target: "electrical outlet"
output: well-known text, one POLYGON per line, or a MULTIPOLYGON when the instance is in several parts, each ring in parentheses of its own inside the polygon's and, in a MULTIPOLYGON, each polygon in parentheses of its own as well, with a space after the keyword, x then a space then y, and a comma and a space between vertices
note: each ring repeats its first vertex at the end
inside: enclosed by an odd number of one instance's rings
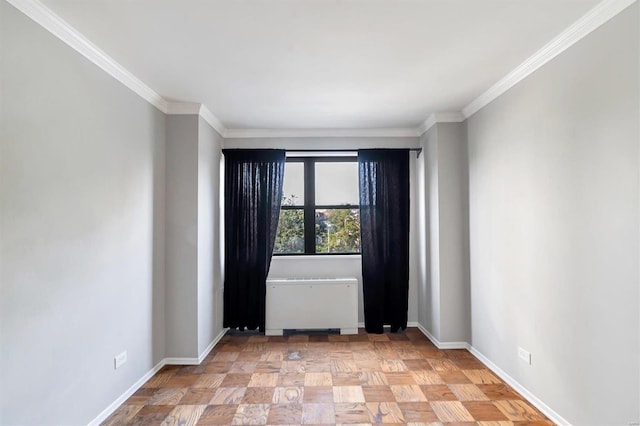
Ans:
POLYGON ((127 352, 125 351, 115 356, 114 361, 114 369, 118 369, 121 366, 127 362, 127 352))
POLYGON ((518 356, 526 363, 530 365, 531 365, 531 353, 527 351, 520 347, 518 349, 518 356))

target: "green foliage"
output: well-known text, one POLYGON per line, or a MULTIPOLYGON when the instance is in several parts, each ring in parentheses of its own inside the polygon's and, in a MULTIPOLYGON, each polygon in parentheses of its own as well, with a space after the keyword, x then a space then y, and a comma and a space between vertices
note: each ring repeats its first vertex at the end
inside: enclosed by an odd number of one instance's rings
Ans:
MULTIPOLYGON (((274 249, 274 253, 304 253, 304 214, 302 209, 281 209, 274 249)), ((295 195, 290 197, 283 196, 282 203, 283 206, 291 206, 295 205, 295 195)))
MULTIPOLYGON (((352 253, 360 251, 360 226, 359 209, 331 209, 316 211, 315 223, 316 253, 352 253)), ((294 209, 281 209, 275 244, 274 253, 304 253, 304 213, 302 208, 294 209)), ((295 196, 283 196, 282 206, 296 206, 295 196)))
POLYGON ((322 212, 316 213, 316 251, 319 253, 351 253, 360 251, 360 226, 359 211, 356 209, 329 209, 322 212))

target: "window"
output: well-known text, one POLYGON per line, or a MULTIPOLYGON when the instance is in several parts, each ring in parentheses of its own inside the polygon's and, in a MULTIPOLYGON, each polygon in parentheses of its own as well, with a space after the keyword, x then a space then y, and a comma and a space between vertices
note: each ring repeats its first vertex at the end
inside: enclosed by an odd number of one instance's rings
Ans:
POLYGON ((274 251, 274 255, 301 254, 352 254, 360 252, 360 233, 358 175, 358 165, 356 157, 306 157, 304 158, 288 158, 285 167, 282 204, 274 251))

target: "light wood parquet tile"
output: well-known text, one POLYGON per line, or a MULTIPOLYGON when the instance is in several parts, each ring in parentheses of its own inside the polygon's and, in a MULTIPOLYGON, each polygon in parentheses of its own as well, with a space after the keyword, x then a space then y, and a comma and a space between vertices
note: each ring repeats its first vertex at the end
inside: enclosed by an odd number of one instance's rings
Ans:
POLYGON ((277 425, 292 424, 297 425, 301 424, 302 416, 302 404, 273 404, 270 409, 267 420, 267 424, 277 425))
POLYGON ((157 425, 161 423, 169 414, 175 406, 171 405, 147 405, 137 412, 137 413, 132 419, 130 424, 137 425, 157 425))
POLYGON ((368 423, 370 420, 367 408, 365 403, 334 403, 335 415, 335 420, 337 424, 347 424, 368 423))
POLYGON ((160 387, 168 381, 174 374, 173 372, 169 373, 167 373, 159 372, 143 385, 143 387, 150 388, 158 388, 160 387))
POLYGON ((226 375, 224 374, 201 374, 199 378, 193 383, 192 388, 215 388, 220 387, 226 375))
POLYGON ((242 402, 246 404, 270 404, 273 400, 275 389, 274 387, 247 387, 243 397, 242 402))
POLYGON ((254 362, 261 361, 261 353, 259 352, 248 352, 243 350, 239 355, 236 361, 249 362, 254 362))
POLYGON ((227 374, 220 385, 220 387, 246 387, 249 383, 253 375, 251 374, 227 374))
POLYGON ((452 361, 448 359, 431 359, 427 360, 434 370, 438 372, 449 371, 458 371, 459 369, 457 365, 452 361))
POLYGON ((371 423, 405 423, 405 418, 399 406, 394 402, 370 402, 366 404, 371 423))
POLYGON ((395 401, 395 396, 391 390, 390 386, 362 386, 363 393, 366 402, 376 402, 395 401))
POLYGON ((433 411, 430 404, 421 402, 398 402, 398 405, 404 416, 405 421, 408 423, 430 423, 439 422, 437 415, 433 411))
POLYGON ((296 374, 305 373, 306 369, 304 361, 286 361, 282 363, 280 370, 280 374, 296 374))
POLYGON ((398 334, 369 335, 363 330, 352 336, 339 336, 328 334, 298 334, 289 336, 229 335, 224 337, 200 365, 180 366, 165 366, 139 389, 102 424, 107 425, 215 425, 250 424, 275 425, 363 425, 530 426, 552 426, 551 422, 469 353, 464 350, 439 350, 415 328, 398 334))
POLYGON ((254 373, 251 378, 247 386, 250 387, 274 387, 278 384, 278 379, 279 373, 254 373))
POLYGON ((281 372, 283 362, 279 361, 263 361, 257 363, 253 373, 277 373, 281 372))
POLYGON ((145 405, 123 405, 117 409, 110 417, 106 419, 103 425, 108 426, 113 426, 125 424, 129 423, 138 413, 145 405))
POLYGON ((229 373, 241 373, 250 374, 255 372, 257 364, 257 362, 253 361, 241 361, 233 363, 229 373))
POLYGON ((233 387, 229 388, 223 387, 217 389, 214 395, 209 403, 211 405, 235 405, 239 404, 242 400, 246 391, 246 387, 233 387))
POLYGON ((402 360, 396 359, 385 359, 380 362, 380 367, 382 371, 387 373, 396 372, 405 372, 409 370, 402 360))
POLYGON ((313 387, 305 387, 303 395, 303 403, 317 403, 324 404, 333 403, 333 390, 331 386, 321 387, 311 386, 313 387))
POLYGON ((494 405, 510 420, 515 421, 528 421, 545 420, 545 417, 527 403, 521 400, 502 400, 498 401, 494 401, 494 405))
POLYGON ((198 380, 200 376, 198 375, 179 375, 175 374, 165 383, 160 388, 185 388, 190 386, 198 380))
POLYGON ((394 386, 390 386, 391 390, 394 395, 397 402, 412 402, 427 401, 427 399, 422 391, 418 385, 398 385, 394 386))
POLYGON ((501 400, 506 399, 511 400, 522 399, 519 395, 508 386, 502 383, 496 384, 477 384, 478 388, 491 400, 501 400))
POLYGON ((456 396, 447 385, 422 385, 421 388, 426 397, 430 401, 453 401, 458 400, 456 396))
POLYGON ((231 405, 210 405, 204 410, 203 414, 199 417, 198 425, 229 425, 234 417, 238 407, 238 405, 229 404, 231 405))
POLYGON ((430 403, 434 412, 442 422, 472 422, 475 420, 460 401, 435 401, 430 403))
POLYGON ((361 386, 333 386, 333 401, 336 403, 364 403, 365 401, 364 395, 361 386))
POLYGON ((150 405, 177 405, 178 403, 186 393, 188 389, 186 388, 162 388, 157 391, 150 399, 148 403, 150 405))
POLYGON ((471 384, 471 382, 467 376, 465 375, 463 371, 441 371, 437 373, 446 384, 471 384))
POLYGON ((376 371, 367 371, 365 372, 358 372, 356 375, 359 381, 359 385, 377 386, 375 385, 387 385, 389 384, 387 379, 385 373, 376 371))
POLYGON ((273 393, 272 402, 274 404, 302 404, 304 397, 304 387, 299 386, 295 387, 277 387, 273 393))
POLYGON ((203 361, 203 363, 199 365, 193 365, 182 367, 177 370, 176 371, 175 375, 196 375, 203 374, 205 371, 206 365, 203 361))
POLYGON ((467 402, 462 403, 476 421, 508 421, 507 417, 490 401, 471 401, 467 402))
POLYGON ((303 405, 302 424, 335 424, 335 410, 333 404, 304 403, 303 405))
POLYGON ((232 352, 220 351, 215 354, 212 358, 213 362, 231 362, 236 361, 239 355, 239 352, 232 352))
POLYGON ((216 362, 207 363, 205 367, 205 372, 211 374, 227 374, 233 365, 233 363, 229 362, 221 362, 223 363, 216 362))
POLYGON ((456 396, 459 401, 485 401, 490 399, 475 385, 471 384, 453 384, 448 386, 456 396))
POLYGON ((360 385, 359 373, 355 372, 351 372, 347 373, 337 373, 332 375, 332 379, 333 385, 338 386, 351 386, 360 385))
POLYGON ((380 361, 381 359, 379 355, 375 351, 371 349, 366 349, 360 348, 356 346, 352 346, 353 353, 353 357, 355 361, 363 361, 367 360, 380 361))
POLYGON ((380 370, 380 364, 379 360, 373 359, 367 359, 365 360, 356 360, 354 361, 358 369, 358 371, 365 372, 379 372, 380 370))
POLYGON ((500 384, 503 382, 499 379, 488 370, 484 369, 476 369, 474 370, 463 370, 463 373, 469 378, 472 383, 477 384, 500 384))
POLYGON ((385 373, 385 377, 390 385, 411 385, 416 384, 414 377, 409 371, 404 371, 402 372, 393 372, 385 373))
POLYGON ((431 364, 425 359, 421 358, 415 359, 404 359, 403 362, 409 371, 415 371, 432 370, 431 364))
POLYGON ((155 392, 159 389, 155 388, 148 388, 142 387, 136 391, 125 403, 125 405, 134 405, 132 406, 138 405, 142 406, 146 405, 155 392))
POLYGON ((191 387, 187 391, 178 404, 185 405, 207 405, 213 397, 215 393, 215 388, 201 388, 191 387))
POLYGON ((237 409, 231 423, 233 425, 266 425, 270 408, 270 404, 240 404, 237 409))
POLYGON ((285 356, 283 352, 281 351, 267 351, 261 355, 261 361, 272 362, 281 362, 284 360, 285 356))
POLYGON ((278 380, 278 386, 304 386, 305 378, 305 373, 298 373, 294 374, 288 373, 286 374, 280 374, 278 380))
POLYGON ((339 359, 335 359, 331 361, 331 370, 332 374, 343 373, 350 373, 360 371, 355 361, 349 360, 339 359))
POLYGON ((332 386, 333 382, 331 373, 316 373, 312 372, 307 374, 306 372, 304 386, 332 386))
POLYGON ((434 371, 411 371, 411 374, 415 382, 420 385, 427 385, 446 384, 442 378, 439 374, 434 371))
POLYGON ((195 426, 197 423, 200 417, 206 408, 206 405, 178 405, 171 411, 161 424, 161 426, 195 426))

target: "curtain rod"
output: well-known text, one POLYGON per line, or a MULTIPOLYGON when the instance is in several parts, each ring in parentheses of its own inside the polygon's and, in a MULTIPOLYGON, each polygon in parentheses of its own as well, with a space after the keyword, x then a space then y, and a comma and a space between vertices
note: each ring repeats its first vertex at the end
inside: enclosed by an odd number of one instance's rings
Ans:
MULTIPOLYGON (((359 149, 286 149, 286 153, 293 152, 291 153, 298 152, 357 152, 359 149)), ((416 158, 419 158, 422 152, 422 148, 405 148, 412 152, 417 152, 416 158)))

